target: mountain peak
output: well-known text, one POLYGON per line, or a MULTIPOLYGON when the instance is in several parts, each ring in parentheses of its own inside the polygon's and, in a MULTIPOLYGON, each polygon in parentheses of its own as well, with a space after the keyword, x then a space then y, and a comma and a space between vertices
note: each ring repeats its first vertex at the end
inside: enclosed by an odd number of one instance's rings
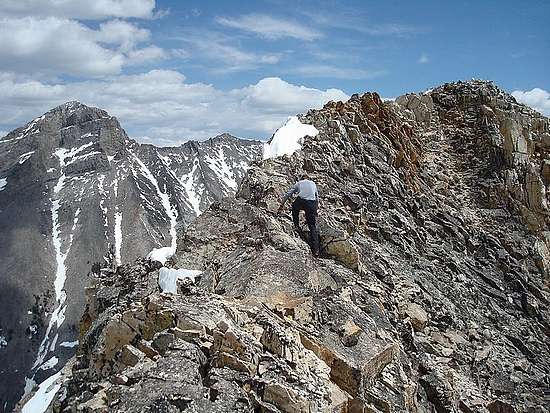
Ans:
POLYGON ((225 133, 222 133, 212 138, 214 139, 218 138, 221 139, 238 139, 238 138, 231 134, 227 132, 223 132, 225 133))
POLYGON ((103 118, 112 117, 105 110, 92 106, 87 105, 75 100, 69 101, 57 106, 50 110, 47 114, 52 113, 62 113, 68 116, 72 115, 74 113, 86 113, 88 114, 93 113, 97 115, 97 117, 103 118))
POLYGON ((231 143, 248 144, 252 144, 254 145, 259 143, 259 140, 248 139, 244 138, 237 137, 229 133, 225 132, 223 133, 211 138, 206 141, 211 144, 226 143, 231 143))

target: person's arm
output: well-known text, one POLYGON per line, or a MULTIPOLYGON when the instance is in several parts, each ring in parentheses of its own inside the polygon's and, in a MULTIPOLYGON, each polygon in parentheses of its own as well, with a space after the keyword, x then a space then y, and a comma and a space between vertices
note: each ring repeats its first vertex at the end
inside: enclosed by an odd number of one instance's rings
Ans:
POLYGON ((315 195, 317 204, 317 208, 319 208, 320 202, 320 200, 317 185, 315 188, 315 195))
POLYGON ((283 209, 286 202, 291 196, 299 191, 297 183, 287 191, 283 196, 283 197, 282 201, 278 210, 278 212, 281 212, 283 209))

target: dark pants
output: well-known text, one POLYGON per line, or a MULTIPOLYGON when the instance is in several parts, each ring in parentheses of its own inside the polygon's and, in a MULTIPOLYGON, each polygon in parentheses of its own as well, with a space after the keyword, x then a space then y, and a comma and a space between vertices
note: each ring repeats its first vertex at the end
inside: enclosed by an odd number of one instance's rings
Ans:
POLYGON ((292 214, 294 226, 301 231, 299 221, 299 214, 301 210, 305 211, 306 219, 310 234, 309 239, 312 252, 317 255, 319 252, 319 238, 316 224, 317 212, 317 208, 318 204, 317 201, 307 200, 297 197, 292 204, 292 214))

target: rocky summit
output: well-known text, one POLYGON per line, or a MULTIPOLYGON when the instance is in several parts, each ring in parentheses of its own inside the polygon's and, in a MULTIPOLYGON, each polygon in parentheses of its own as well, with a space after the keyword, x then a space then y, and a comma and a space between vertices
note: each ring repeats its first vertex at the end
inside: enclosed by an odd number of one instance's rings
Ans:
POLYGON ((90 283, 90 274, 146 256, 153 250, 164 255, 175 249, 176 229, 187 225, 214 201, 234 193, 250 161, 261 158, 261 144, 256 141, 244 140, 225 134, 203 142, 187 142, 179 147, 163 148, 139 144, 129 138, 116 119, 104 111, 75 102, 69 101, 0 139, 0 411, 16 403, 22 394, 57 371, 76 350, 80 317, 85 307, 84 289, 90 283))
POLYGON ((47 398, 53 412, 509 412, 547 412, 550 404, 549 291, 550 241, 548 195, 550 180, 550 120, 519 103, 490 82, 474 81, 446 84, 423 94, 409 94, 385 103, 375 92, 352 96, 348 102, 331 102, 300 117, 300 122, 314 126, 320 133, 304 139, 299 152, 253 163, 234 198, 216 201, 189 226, 179 228, 176 253, 165 264, 141 258, 114 271, 98 271, 87 291, 88 303, 79 325, 78 352, 63 371, 35 393, 47 398), (306 242, 294 231, 289 214, 276 214, 281 195, 305 171, 318 185, 321 198, 319 224, 322 258, 313 258, 306 242), (167 279, 175 284, 176 293, 167 292, 167 279))

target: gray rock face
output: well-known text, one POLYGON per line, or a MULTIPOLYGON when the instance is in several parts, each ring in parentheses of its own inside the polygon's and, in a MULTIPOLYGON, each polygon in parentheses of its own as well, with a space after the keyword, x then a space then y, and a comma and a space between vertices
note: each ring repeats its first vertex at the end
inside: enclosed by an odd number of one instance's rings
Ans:
POLYGON ((431 116, 411 114, 415 108, 382 102, 377 94, 354 95, 348 102, 328 103, 322 110, 309 112, 300 119, 320 130, 316 138, 306 138, 301 152, 257 163, 248 172, 235 198, 215 203, 179 235, 177 253, 166 266, 204 271, 198 281, 180 281, 178 295, 160 293, 158 283, 158 265, 142 260, 96 278, 81 325, 81 340, 75 363, 52 407, 54 411, 97 411, 130 412, 147 411, 242 412, 547 412, 550 370, 549 323, 547 180, 543 177, 549 154, 545 142, 549 121, 485 81, 449 83, 430 92, 431 116), (317 182, 322 200, 319 221, 323 258, 313 258, 306 243, 293 231, 290 214, 275 214, 282 192, 305 170, 317 182))
POLYGON ((235 193, 238 185, 242 180, 251 161, 261 158, 261 148, 258 141, 238 139, 228 134, 223 134, 202 142, 190 141, 177 148, 157 148, 156 150, 183 184, 184 190, 196 216, 205 209, 213 202, 235 193))
POLYGON ((149 145, 141 145, 128 138, 116 119, 100 109, 87 107, 77 102, 71 102, 56 108, 4 137, 0 142, 0 404, 10 406, 18 400, 24 387, 26 374, 38 382, 54 373, 74 352, 73 342, 77 339, 79 321, 85 306, 84 288, 89 284, 91 273, 145 256, 154 248, 175 246, 176 228, 184 227, 213 201, 233 194, 249 163, 261 157, 261 143, 225 135, 202 142, 189 142, 177 148, 159 148, 149 145))

